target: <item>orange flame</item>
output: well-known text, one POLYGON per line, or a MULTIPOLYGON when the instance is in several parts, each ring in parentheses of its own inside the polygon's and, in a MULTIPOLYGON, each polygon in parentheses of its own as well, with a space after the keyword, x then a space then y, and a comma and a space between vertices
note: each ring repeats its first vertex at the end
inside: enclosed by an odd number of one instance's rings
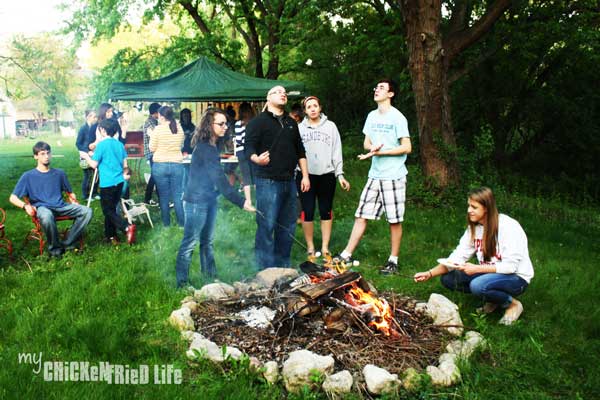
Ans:
MULTIPOLYGON (((344 301, 348 304, 364 313, 369 312, 373 319, 367 324, 373 327, 387 336, 398 336, 398 332, 392 327, 393 317, 392 309, 388 302, 384 299, 380 299, 370 292, 365 291, 354 282, 344 297, 344 301)), ((331 278, 346 271, 351 266, 341 262, 336 262, 330 256, 326 256, 324 267, 328 268, 329 272, 321 275, 321 277, 315 277, 311 276, 312 283, 318 283, 331 278)))

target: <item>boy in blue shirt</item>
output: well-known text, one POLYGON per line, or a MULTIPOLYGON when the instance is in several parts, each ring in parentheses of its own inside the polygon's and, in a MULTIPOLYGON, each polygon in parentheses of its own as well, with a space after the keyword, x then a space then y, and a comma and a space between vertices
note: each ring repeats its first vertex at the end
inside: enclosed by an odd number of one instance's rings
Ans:
POLYGON ((118 131, 118 123, 111 119, 105 119, 99 123, 97 132, 101 135, 101 140, 98 144, 92 157, 87 154, 81 154, 92 168, 98 168, 99 173, 101 205, 105 220, 104 228, 105 240, 113 243, 117 241, 117 231, 125 232, 128 244, 132 244, 135 240, 136 225, 130 224, 117 213, 117 207, 120 201, 122 191, 125 180, 123 174, 125 168, 127 168, 127 154, 123 144, 114 136, 118 131))
POLYGON ((23 209, 31 217, 37 215, 45 235, 48 246, 48 250, 51 257, 60 257, 66 250, 75 249, 75 245, 83 231, 90 221, 92 216, 92 209, 75 203, 76 199, 66 175, 62 169, 50 168, 50 163, 52 158, 50 145, 40 141, 33 146, 33 156, 37 163, 36 168, 25 172, 20 178, 9 199, 12 204, 23 209), (55 218, 61 216, 68 216, 76 218, 64 241, 61 241, 57 228, 55 218), (69 204, 64 201, 63 192, 67 193, 73 202, 69 204), (29 203, 24 202, 19 198, 27 195, 29 203))

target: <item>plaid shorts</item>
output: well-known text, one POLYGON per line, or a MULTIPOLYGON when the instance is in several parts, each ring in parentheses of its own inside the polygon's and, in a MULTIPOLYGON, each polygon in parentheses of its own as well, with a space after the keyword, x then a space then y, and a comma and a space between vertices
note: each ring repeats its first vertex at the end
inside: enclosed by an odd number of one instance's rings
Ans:
POLYGON ((405 206, 406 176, 396 180, 381 180, 369 178, 361 194, 359 205, 355 213, 355 217, 371 220, 380 219, 381 215, 385 211, 387 221, 391 224, 403 222, 405 206))

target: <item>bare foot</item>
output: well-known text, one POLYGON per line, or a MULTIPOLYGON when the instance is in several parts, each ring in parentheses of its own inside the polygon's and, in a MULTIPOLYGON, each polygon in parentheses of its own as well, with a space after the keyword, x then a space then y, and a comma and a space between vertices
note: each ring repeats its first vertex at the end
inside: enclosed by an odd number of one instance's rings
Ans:
POLYGON ((517 321, 523 311, 523 306, 518 300, 514 299, 511 304, 505 311, 504 316, 500 319, 499 323, 505 325, 510 325, 517 321))
POLYGON ((493 313, 498 307, 498 304, 489 302, 487 302, 481 307, 477 308, 476 312, 487 314, 493 313))

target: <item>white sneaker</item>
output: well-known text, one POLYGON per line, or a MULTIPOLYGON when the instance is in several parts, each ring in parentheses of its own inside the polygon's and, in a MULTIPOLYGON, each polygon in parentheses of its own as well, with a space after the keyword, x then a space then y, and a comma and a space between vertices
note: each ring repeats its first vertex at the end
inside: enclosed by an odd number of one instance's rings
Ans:
POLYGON ((514 301, 516 305, 512 307, 507 308, 505 312, 503 317, 500 319, 499 324, 506 325, 511 325, 518 320, 523 311, 523 306, 519 301, 515 299, 514 301))

